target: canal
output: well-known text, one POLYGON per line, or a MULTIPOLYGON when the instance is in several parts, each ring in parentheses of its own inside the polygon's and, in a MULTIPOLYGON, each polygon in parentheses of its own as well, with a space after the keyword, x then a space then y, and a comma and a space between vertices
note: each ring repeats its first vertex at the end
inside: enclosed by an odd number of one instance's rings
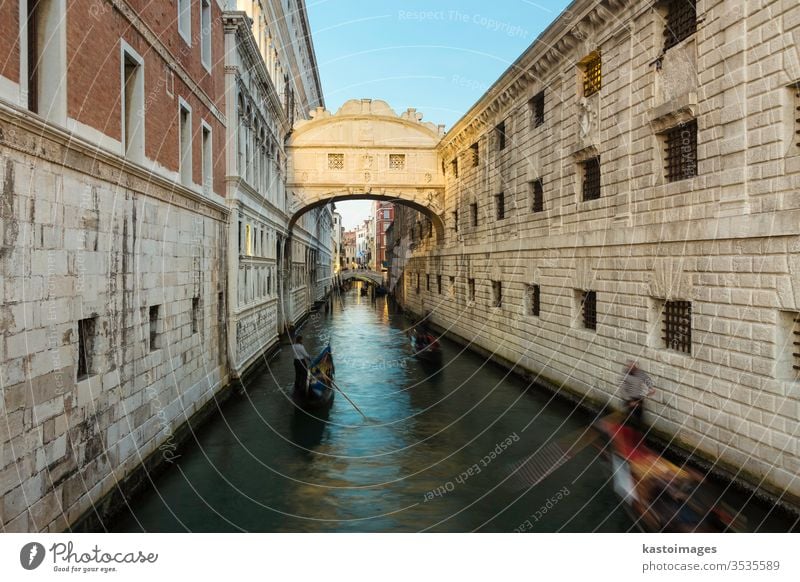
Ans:
MULTIPOLYGON (((232 397, 217 416, 197 429, 193 442, 181 449, 179 458, 107 526, 119 532, 216 532, 471 531, 512 532, 528 519, 528 531, 555 532, 629 531, 633 526, 612 489, 609 468, 591 446, 529 490, 514 486, 508 478, 514 464, 557 437, 581 432, 594 418, 543 391, 532 389, 506 370, 456 344, 444 340, 442 369, 414 359, 405 333, 409 322, 382 298, 374 302, 358 293, 358 287, 334 298, 332 310, 311 315, 302 331, 309 352, 314 354, 330 342, 335 356, 337 383, 368 416, 366 420, 338 394, 326 422, 295 408, 289 397, 293 376, 290 348, 286 345, 247 386, 243 394, 232 397)), ((743 507, 751 531, 788 531, 793 521, 741 493, 725 490, 721 494, 736 507, 743 507)))

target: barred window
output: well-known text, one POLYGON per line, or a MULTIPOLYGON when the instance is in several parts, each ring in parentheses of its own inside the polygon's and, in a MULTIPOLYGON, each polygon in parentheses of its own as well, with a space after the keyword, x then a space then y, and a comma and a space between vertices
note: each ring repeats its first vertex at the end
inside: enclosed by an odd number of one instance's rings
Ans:
POLYGON ((401 170, 405 169, 405 164, 406 158, 405 154, 389 154, 389 168, 393 170, 401 170))
POLYGON ((497 220, 503 220, 505 217, 505 206, 504 193, 502 192, 495 195, 495 199, 496 215, 497 220))
POLYGON ((540 312, 540 286, 535 284, 526 286, 527 306, 527 315, 539 317, 540 312))
POLYGON ((454 178, 458 178, 458 159, 456 156, 451 162, 451 168, 454 178))
POLYGON ((471 222, 473 227, 478 227, 478 207, 477 203, 471 203, 470 208, 471 222))
POLYGON ((697 15, 696 0, 665 0, 665 5, 667 10, 667 14, 664 35, 665 39, 664 46, 665 51, 678 44, 695 33, 697 26, 697 15))
POLYGON ((502 282, 498 281, 492 281, 492 306, 496 308, 502 308, 502 282))
POLYGON ((505 121, 499 123, 496 127, 496 133, 498 146, 498 150, 503 150, 506 146, 506 136, 505 121))
POLYGON ((545 115, 545 95, 544 91, 541 91, 531 99, 529 103, 531 116, 531 120, 533 127, 538 127, 544 123, 545 115))
POLYGON ((692 310, 690 301, 666 301, 664 308, 664 340, 667 348, 686 353, 691 355, 692 310))
POLYGON ((585 291, 582 294, 581 306, 582 304, 582 315, 584 328, 593 330, 597 330, 597 310, 596 291, 585 291))
POLYGON ((437 288, 438 294, 442 295, 442 277, 441 275, 437 275, 437 288))
POLYGON ((473 168, 479 166, 479 144, 476 142, 470 146, 472 163, 473 168))
POLYGON ((458 233, 459 227, 458 218, 459 220, 458 210, 456 210, 452 212, 453 224, 453 230, 458 233))
POLYGON ((588 97, 600 91, 602 86, 602 62, 600 52, 595 52, 582 60, 580 64, 582 69, 583 85, 583 93, 584 97, 588 97))
POLYGON ((697 176, 697 120, 692 120, 686 123, 677 126, 665 132, 666 164, 666 178, 668 182, 679 181, 697 176))
POLYGON ((543 184, 541 179, 537 179, 529 183, 531 206, 531 210, 534 212, 541 212, 544 210, 543 199, 543 184))
POLYGON ((328 169, 336 170, 340 170, 344 169, 344 154, 328 153, 328 169))
POLYGON ((94 373, 94 364, 93 360, 94 352, 94 340, 96 333, 96 327, 97 317, 82 319, 78 321, 78 345, 77 380, 82 380, 94 373))
POLYGON ((474 302, 476 298, 476 294, 475 279, 470 277, 468 280, 468 295, 469 301, 474 302))
POLYGON ((600 198, 601 188, 600 156, 588 159, 582 163, 584 176, 583 183, 583 201, 595 200, 600 198))

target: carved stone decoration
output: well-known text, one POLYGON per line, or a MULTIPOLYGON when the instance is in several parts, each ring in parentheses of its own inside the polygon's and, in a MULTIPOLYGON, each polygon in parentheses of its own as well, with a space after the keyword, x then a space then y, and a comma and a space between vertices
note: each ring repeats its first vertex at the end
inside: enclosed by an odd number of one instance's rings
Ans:
POLYGON ((365 169, 371 169, 373 166, 374 161, 374 157, 370 154, 366 154, 362 156, 362 167, 365 169))
POLYGON ((681 256, 674 258, 659 258, 655 259, 648 283, 650 296, 666 300, 688 300, 692 299, 693 286, 691 277, 684 272, 684 260, 681 256))
POLYGON ((434 213, 439 215, 442 211, 442 207, 440 197, 437 193, 433 191, 429 191, 427 194, 427 207, 434 213))
POLYGON ((430 183, 432 180, 432 174, 429 172, 425 174, 425 181, 426 183, 430 183))
POLYGON ((369 172, 365 172, 364 175, 364 181, 368 183, 369 182, 371 178, 371 174, 369 172))
POLYGON ((594 109, 593 104, 588 98, 581 98, 578 103, 579 105, 580 127, 580 135, 581 139, 586 140, 592 133, 593 128, 597 122, 597 115, 594 109))

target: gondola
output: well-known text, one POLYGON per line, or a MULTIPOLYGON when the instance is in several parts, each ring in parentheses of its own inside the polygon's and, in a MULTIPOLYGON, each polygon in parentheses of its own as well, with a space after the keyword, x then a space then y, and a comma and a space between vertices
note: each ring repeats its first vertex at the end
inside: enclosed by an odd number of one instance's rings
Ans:
POLYGON ((416 331, 411 333, 410 338, 412 351, 415 357, 421 360, 438 364, 441 360, 441 348, 437 339, 431 335, 425 332, 418 332, 416 331))
POLYGON ((745 520, 719 499, 714 487, 701 472, 685 465, 679 467, 646 445, 642 434, 636 429, 624 423, 624 414, 619 412, 606 416, 595 424, 604 442, 601 448, 610 461, 613 486, 625 509, 639 530, 646 532, 694 532, 717 533, 732 531, 744 531, 745 520))
POLYGON ((334 390, 332 384, 335 371, 330 344, 309 364, 308 385, 305 393, 295 391, 292 396, 294 403, 300 408, 307 411, 327 411, 332 406, 334 398, 334 390))

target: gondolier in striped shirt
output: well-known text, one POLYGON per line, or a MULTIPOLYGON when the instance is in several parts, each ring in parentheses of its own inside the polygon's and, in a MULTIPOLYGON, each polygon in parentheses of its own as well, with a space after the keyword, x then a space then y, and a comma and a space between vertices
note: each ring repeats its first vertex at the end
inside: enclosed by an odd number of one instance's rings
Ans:
POLYGON ((302 335, 297 335, 292 346, 294 362, 295 379, 294 384, 294 392, 298 394, 306 395, 308 384, 307 380, 308 372, 308 365, 310 356, 303 345, 303 339, 302 335))
POLYGON ((626 423, 642 430, 644 426, 643 422, 644 402, 645 398, 652 396, 655 392, 652 381, 648 374, 639 368, 638 363, 633 360, 627 360, 620 387, 626 407, 626 423))

